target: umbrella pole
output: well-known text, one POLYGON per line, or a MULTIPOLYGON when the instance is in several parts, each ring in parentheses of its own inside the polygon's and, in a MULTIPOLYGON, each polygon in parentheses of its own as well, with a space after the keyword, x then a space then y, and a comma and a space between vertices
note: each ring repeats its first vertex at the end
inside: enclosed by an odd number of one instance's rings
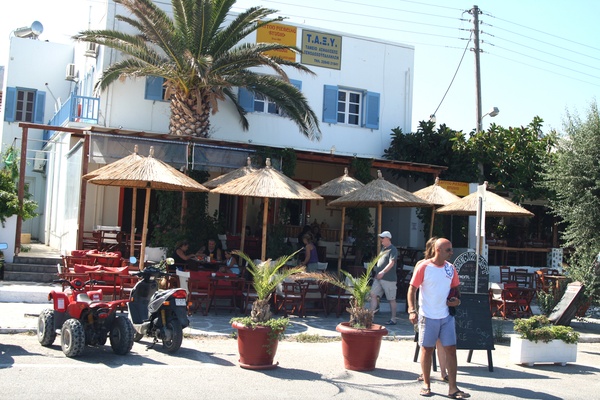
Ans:
POLYGON ((267 232, 268 210, 268 206, 269 200, 266 196, 263 201, 263 220, 262 239, 261 260, 265 261, 266 259, 266 244, 267 232))
POLYGON ((132 214, 131 219, 130 242, 130 252, 129 256, 132 257, 134 256, 135 236, 136 215, 137 209, 136 204, 137 206, 137 189, 133 187, 132 200, 132 214))
POLYGON ((241 236, 240 251, 242 252, 244 251, 246 230, 245 230, 247 218, 247 199, 246 197, 242 197, 242 219, 241 236))
POLYGON ((341 267, 343 251, 343 244, 345 220, 345 207, 342 207, 341 226, 340 235, 339 252, 337 273, 338 271, 338 277, 341 276, 341 267))
POLYGON ((144 269, 145 246, 147 238, 147 231, 149 215, 150 195, 151 189, 147 187, 146 191, 145 206, 143 226, 140 255, 140 260, 139 264, 140 266, 140 270, 144 269))
POLYGON ((435 217, 435 207, 436 206, 432 207, 432 213, 429 237, 430 239, 433 235, 433 229, 435 217))
MULTIPOLYGON (((378 221, 379 231, 375 233, 377 234, 377 235, 382 232, 382 214, 381 216, 382 210, 382 205, 380 202, 377 207, 378 214, 377 219, 378 217, 378 221)), ((381 250, 381 242, 378 238, 377 240, 377 254, 379 254, 381 250)))

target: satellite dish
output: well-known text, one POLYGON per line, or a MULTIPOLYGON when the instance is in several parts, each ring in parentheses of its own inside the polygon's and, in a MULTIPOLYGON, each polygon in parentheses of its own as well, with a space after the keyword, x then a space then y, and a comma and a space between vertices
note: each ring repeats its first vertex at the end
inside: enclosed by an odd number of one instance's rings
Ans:
POLYGON ((22 38, 31 38, 36 39, 43 31, 43 25, 38 21, 34 21, 31 26, 27 26, 15 29, 13 32, 15 36, 22 38))

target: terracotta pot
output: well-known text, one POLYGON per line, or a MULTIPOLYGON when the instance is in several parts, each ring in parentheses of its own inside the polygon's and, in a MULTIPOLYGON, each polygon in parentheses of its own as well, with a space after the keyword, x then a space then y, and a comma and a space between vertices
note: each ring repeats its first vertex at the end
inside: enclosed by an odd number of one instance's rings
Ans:
POLYGON ((388 335, 388 330, 383 326, 374 324, 368 329, 359 329, 351 327, 348 322, 344 322, 337 325, 336 330, 341 333, 342 341, 342 349, 344 360, 344 364, 346 369, 358 371, 369 371, 375 369, 376 363, 379 353, 383 336, 388 335))
POLYGON ((238 322, 233 322, 232 327, 238 330, 238 349, 240 357, 239 362, 241 367, 247 369, 260 370, 277 368, 278 363, 273 363, 278 345, 278 339, 274 339, 270 338, 272 329, 269 327, 263 327, 249 328, 238 322))

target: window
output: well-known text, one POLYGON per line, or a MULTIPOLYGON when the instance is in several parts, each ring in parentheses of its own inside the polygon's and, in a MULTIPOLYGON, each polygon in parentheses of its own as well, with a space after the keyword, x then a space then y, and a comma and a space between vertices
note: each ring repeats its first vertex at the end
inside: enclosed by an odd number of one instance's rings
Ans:
POLYGON ((343 90, 339 89, 338 94, 337 122, 345 124, 360 126, 360 114, 362 98, 362 94, 358 92, 343 90))
MULTIPOLYGON (((276 104, 259 93, 253 93, 244 88, 239 88, 238 99, 240 106, 247 112, 264 113, 285 116, 285 112, 279 108, 276 104)), ((290 83, 300 90, 302 86, 302 82, 296 80, 290 79, 290 83)))
POLYGON ((355 126, 359 126, 372 129, 379 129, 379 121, 380 93, 342 88, 337 86, 325 85, 324 89, 323 112, 323 122, 333 124, 343 124, 355 126))
POLYGON ((164 78, 160 77, 152 76, 146 76, 145 95, 144 97, 146 100, 163 101, 165 100, 165 92, 166 90, 164 84, 164 78))
POLYGON ((10 87, 7 87, 6 94, 6 98, 5 121, 10 122, 18 121, 23 122, 44 123, 45 99, 45 92, 34 89, 10 87))

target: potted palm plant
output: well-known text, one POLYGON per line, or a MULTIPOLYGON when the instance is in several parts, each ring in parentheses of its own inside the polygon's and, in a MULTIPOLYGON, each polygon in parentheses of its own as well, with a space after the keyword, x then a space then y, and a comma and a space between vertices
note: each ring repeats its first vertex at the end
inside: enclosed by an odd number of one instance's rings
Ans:
POLYGON ((287 256, 281 257, 275 261, 270 260, 257 264, 241 251, 232 252, 247 262, 246 270, 252 275, 252 287, 256 293, 255 300, 252 304, 250 316, 232 318, 232 327, 238 330, 238 349, 240 356, 240 367, 248 369, 271 369, 277 366, 273 361, 277 349, 278 343, 289 323, 289 318, 273 318, 270 301, 272 294, 284 280, 296 274, 304 272, 304 267, 283 268, 296 254, 297 252, 287 256))
POLYGON ((369 371, 375 369, 383 337, 387 335, 388 331, 384 326, 373 323, 374 311, 365 307, 371 288, 370 282, 372 272, 380 256, 370 262, 362 275, 355 277, 342 269, 343 278, 325 273, 321 279, 343 289, 352 296, 348 310, 350 314, 350 321, 338 324, 336 330, 341 333, 345 369, 360 371, 369 371))
POLYGON ((572 327, 552 324, 545 315, 538 315, 524 319, 516 319, 514 322, 514 330, 520 335, 511 337, 511 361, 518 364, 525 364, 532 367, 536 362, 547 362, 558 363, 565 366, 567 362, 575 362, 577 353, 577 343, 580 335, 574 331, 572 327))

